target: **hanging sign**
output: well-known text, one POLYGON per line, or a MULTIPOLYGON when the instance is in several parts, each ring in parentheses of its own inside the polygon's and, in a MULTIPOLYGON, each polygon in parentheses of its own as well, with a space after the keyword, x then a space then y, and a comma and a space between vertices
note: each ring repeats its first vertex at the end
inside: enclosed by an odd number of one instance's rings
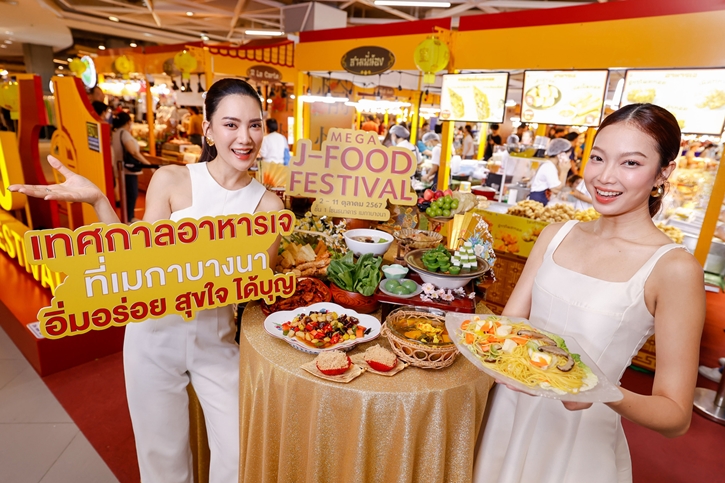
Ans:
POLYGON ((255 65, 247 69, 247 75, 252 81, 256 82, 277 83, 282 81, 282 75, 280 71, 272 67, 261 65, 255 65))
POLYGON ((385 48, 374 46, 363 46, 351 50, 344 54, 341 60, 341 64, 344 70, 350 73, 358 75, 374 75, 381 74, 391 69, 395 63, 395 57, 393 53, 385 48))
POLYGON ((427 84, 433 84, 435 81, 435 74, 446 68, 450 59, 450 50, 448 44, 433 36, 422 41, 416 48, 414 52, 414 64, 424 73, 423 82, 427 84))
POLYGON ((547 124, 585 126, 595 127, 600 125, 607 86, 608 76, 608 70, 586 70, 582 71, 526 71, 524 77, 522 108, 522 121, 547 124))
POLYGON ((499 123, 504 121, 505 106, 508 82, 508 73, 487 73, 483 74, 458 74, 444 75, 442 86, 440 119, 450 121, 487 122, 499 123))
POLYGON ((413 152, 405 148, 382 146, 376 133, 334 128, 329 131, 320 151, 314 151, 310 140, 305 139, 298 141, 295 151, 297 155, 291 159, 289 177, 286 188, 288 195, 316 198, 311 210, 314 215, 384 221, 388 221, 390 215, 387 209, 387 202, 398 205, 414 205, 417 199, 409 181, 417 169, 417 161, 413 152))
POLYGON ((621 104, 625 105, 633 103, 653 103, 670 111, 677 119, 683 133, 705 134, 721 136, 725 122, 725 69, 677 69, 675 70, 629 70, 626 75, 621 104))
POLYGON ((44 264, 53 270, 67 274, 65 281, 58 287, 50 306, 39 310, 40 330, 44 337, 54 339, 175 314, 189 321, 197 311, 258 299, 272 303, 276 296, 289 297, 295 292, 295 277, 291 274, 274 274, 268 260, 267 251, 279 237, 292 234, 295 216, 289 211, 279 211, 172 221, 162 220, 154 223, 138 222, 132 225, 95 223, 72 230, 62 228, 25 232, 25 249, 28 262, 34 265, 44 264))

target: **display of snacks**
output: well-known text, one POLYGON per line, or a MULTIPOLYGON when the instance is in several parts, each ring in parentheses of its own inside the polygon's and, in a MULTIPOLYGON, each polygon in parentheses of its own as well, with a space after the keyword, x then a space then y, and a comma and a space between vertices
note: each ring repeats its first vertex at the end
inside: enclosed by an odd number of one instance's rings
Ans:
POLYGON ((580 210, 575 213, 575 219, 583 222, 592 221, 597 219, 602 215, 593 208, 589 208, 586 210, 580 210))
POLYGON ((458 274, 454 275, 449 270, 454 265, 450 262, 451 254, 448 250, 444 248, 448 256, 448 262, 444 260, 445 254, 438 252, 442 256, 437 255, 435 261, 429 260, 429 268, 427 268, 422 258, 427 250, 416 250, 409 253, 405 256, 405 261, 412 270, 418 273, 424 283, 430 283, 438 287, 446 289, 454 289, 465 286, 471 280, 480 276, 487 272, 490 268, 489 264, 480 257, 476 257, 477 265, 475 269, 461 270, 458 274), (431 270, 437 262, 436 272, 431 270))
POLYGON ((682 244, 684 240, 684 233, 678 228, 674 226, 670 225, 666 225, 663 223, 658 223, 656 226, 675 243, 682 244))
POLYGON ((341 351, 335 350, 321 352, 314 360, 316 368, 325 375, 330 376, 335 376, 343 374, 353 365, 348 355, 341 351))
POLYGON ((518 216, 536 220, 543 213, 544 205, 538 201, 530 200, 522 200, 512 207, 508 208, 507 213, 514 216, 518 216))
POLYGON ((365 359, 365 353, 359 353, 357 354, 351 355, 351 359, 353 362, 353 364, 361 367, 367 372, 378 375, 384 376, 391 377, 404 370, 409 364, 406 362, 398 360, 394 368, 386 371, 380 371, 375 369, 368 364, 365 359))
POLYGON ((452 257, 450 252, 442 245, 438 245, 437 247, 424 252, 421 258, 423 264, 426 269, 431 272, 450 273, 453 275, 460 273, 460 265, 456 268, 458 273, 449 272, 452 266, 452 257))
POLYGON ((358 344, 372 340, 379 336, 381 324, 377 318, 354 311, 332 303, 318 303, 310 306, 289 311, 281 311, 270 314, 264 321, 264 328, 267 333, 288 343, 295 348, 302 351, 315 354, 325 350, 336 349, 345 351, 358 344))
POLYGON ((399 358, 417 367, 433 369, 439 369, 447 367, 453 363, 458 353, 457 349, 449 337, 445 327, 445 312, 434 309, 425 309, 409 306, 405 306, 391 312, 387 317, 382 333, 387 337, 393 351, 399 358))
POLYGON ((328 302, 332 301, 330 289, 320 279, 306 277, 304 278, 298 278, 295 292, 290 298, 279 298, 272 304, 268 306, 265 302, 261 302, 261 311, 267 315, 278 311, 291 310, 308 306, 315 303, 328 302))
POLYGON ((314 360, 300 366, 301 369, 318 378, 337 383, 348 383, 355 379, 364 373, 365 369, 358 364, 352 363, 348 370, 347 370, 341 374, 335 375, 329 375, 325 374, 319 370, 314 360))
POLYGON ((457 340, 485 365, 503 376, 525 385, 553 391, 559 394, 575 394, 590 390, 598 384, 598 378, 587 365, 582 362, 580 355, 569 351, 564 340, 559 336, 538 330, 522 320, 514 320, 501 316, 473 317, 461 323, 457 340))
POLYGON ((405 229, 394 232, 393 235, 398 244, 398 250, 399 254, 404 254, 412 250, 421 249, 432 248, 443 242, 443 236, 440 234, 433 231, 426 231, 414 229, 405 229))
POLYGON ((398 364, 398 360, 394 353, 377 344, 367 348, 363 356, 365 363, 373 369, 379 372, 388 372, 394 369, 398 364))
POLYGON ((519 216, 531 219, 550 223, 557 222, 564 222, 576 219, 576 211, 572 206, 564 204, 550 204, 545 207, 539 202, 531 200, 522 200, 507 210, 507 213, 514 216, 519 216))
POLYGON ((356 256, 361 256, 365 254, 370 254, 378 256, 382 256, 390 247, 394 239, 392 235, 381 230, 369 229, 353 229, 345 232, 344 236, 345 242, 349 250, 356 256))
POLYGON ((409 270, 408 268, 399 264, 392 264, 381 267, 386 280, 392 279, 399 280, 404 278, 407 274, 409 270))
POLYGON ((274 270, 278 273, 285 273, 292 272, 298 277, 305 277, 310 276, 319 277, 327 275, 327 271, 331 260, 331 256, 326 244, 322 241, 318 241, 314 250, 310 244, 302 245, 292 242, 287 244, 278 257, 278 263, 274 270))

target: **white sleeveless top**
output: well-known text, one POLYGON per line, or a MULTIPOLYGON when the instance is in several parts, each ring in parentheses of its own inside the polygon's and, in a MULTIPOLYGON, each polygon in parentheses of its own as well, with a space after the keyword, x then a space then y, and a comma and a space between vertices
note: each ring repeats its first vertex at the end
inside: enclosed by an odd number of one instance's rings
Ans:
MULTIPOLYGON (((490 404, 490 411, 475 464, 475 483, 516 483, 520 482, 595 483, 632 482, 631 462, 619 415, 602 403, 582 411, 567 411, 560 401, 530 396, 497 386, 490 404)), ((645 283, 657 262, 666 253, 683 245, 671 244, 660 247, 640 269, 627 282, 611 282, 598 279, 567 269, 555 263, 552 255, 577 222, 572 220, 563 226, 550 242, 534 281, 530 319, 533 326, 565 336, 572 336, 612 382, 617 383, 635 355, 654 331, 654 318, 647 309, 644 297, 645 283)))
POLYGON ((245 187, 237 190, 228 190, 218 184, 210 174, 208 168, 208 162, 187 165, 190 174, 192 191, 192 203, 190 207, 174 212, 170 216, 171 221, 178 221, 184 218, 191 218, 196 219, 207 216, 233 215, 247 213, 253 213, 264 195, 266 190, 263 185, 254 179, 245 187))

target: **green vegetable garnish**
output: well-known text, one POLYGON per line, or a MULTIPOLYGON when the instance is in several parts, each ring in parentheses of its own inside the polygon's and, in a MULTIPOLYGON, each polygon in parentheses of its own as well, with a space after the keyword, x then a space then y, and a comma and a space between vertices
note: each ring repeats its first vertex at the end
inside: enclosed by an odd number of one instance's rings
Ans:
POLYGON ((369 296, 373 294, 381 280, 380 269, 382 262, 382 257, 375 257, 371 254, 363 254, 355 264, 354 260, 353 253, 348 251, 342 258, 336 260, 332 260, 328 268, 328 278, 339 287, 344 290, 351 291, 355 291, 365 296, 369 296))

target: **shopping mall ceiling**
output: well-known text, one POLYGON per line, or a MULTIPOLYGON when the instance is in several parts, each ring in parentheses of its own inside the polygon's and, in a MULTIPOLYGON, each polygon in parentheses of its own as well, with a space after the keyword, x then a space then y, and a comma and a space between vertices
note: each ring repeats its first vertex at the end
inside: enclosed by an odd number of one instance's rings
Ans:
MULTIPOLYGON (((291 8, 308 4, 306 0, 24 0, 0 0, 0 45, 6 40, 52 45, 57 49, 66 49, 70 43, 68 36, 69 29, 88 31, 111 38, 115 37, 130 42, 176 43, 208 38, 212 42, 245 42, 256 37, 248 32, 255 30, 281 32, 285 35, 296 32, 284 32, 286 14, 289 19, 292 14, 291 8), (52 30, 33 24, 39 13, 54 20, 52 30), (61 39, 48 35, 54 30, 65 30, 65 38, 61 39), (21 30, 25 33, 22 37, 16 35, 21 30)), ((337 26, 366 25, 430 18, 449 17, 455 18, 466 15, 558 7, 594 3, 598 0, 444 0, 422 0, 415 2, 425 6, 395 6, 383 5, 397 2, 382 0, 318 0, 318 4, 344 12, 345 16, 335 15, 337 26)), ((330 28, 318 20, 315 28, 330 28)), ((0 56, 10 54, 7 46, 0 56)))

